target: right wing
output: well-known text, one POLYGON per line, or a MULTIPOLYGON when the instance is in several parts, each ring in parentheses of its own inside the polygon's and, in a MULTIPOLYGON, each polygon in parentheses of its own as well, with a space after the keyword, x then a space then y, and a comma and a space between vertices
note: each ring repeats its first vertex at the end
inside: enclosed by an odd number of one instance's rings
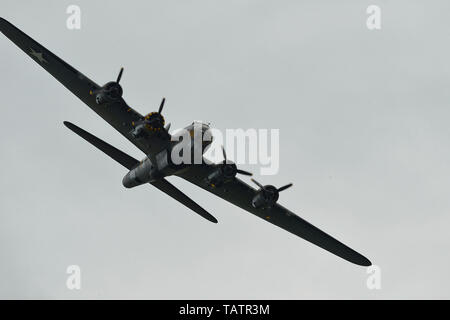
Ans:
POLYGON ((3 18, 0 18, 0 31, 4 34, 22 50, 82 101, 147 155, 153 156, 165 147, 170 137, 166 132, 161 132, 161 136, 150 140, 144 139, 140 140, 135 138, 130 134, 133 129, 133 124, 144 117, 129 106, 121 97, 118 101, 98 105, 95 100, 95 95, 91 94, 101 87, 64 61, 3 18))
MULTIPOLYGON (((140 162, 122 151, 114 147, 93 135, 88 132, 69 122, 65 121, 64 125, 94 146, 99 149, 125 167, 130 170, 140 162)), ((209 213, 190 198, 165 179, 163 178, 149 183, 151 184, 160 190, 189 208, 204 218, 214 223, 218 222, 216 218, 209 213)))
POLYGON ((367 258, 295 214, 286 208, 278 204, 266 209, 252 207, 252 198, 256 195, 257 190, 241 180, 236 178, 219 186, 212 187, 205 182, 209 174, 217 168, 204 164, 202 165, 193 165, 177 175, 194 184, 239 207, 257 216, 262 219, 314 244, 346 260, 359 265, 370 267, 371 263, 367 258))

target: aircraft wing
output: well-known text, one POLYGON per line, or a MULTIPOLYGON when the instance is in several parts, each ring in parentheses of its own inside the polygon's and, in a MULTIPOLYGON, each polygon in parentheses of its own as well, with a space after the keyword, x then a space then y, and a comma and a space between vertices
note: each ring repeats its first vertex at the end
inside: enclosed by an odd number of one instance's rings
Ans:
POLYGON ((241 180, 237 178, 220 186, 215 187, 211 187, 205 182, 205 178, 211 173, 212 167, 205 164, 201 165, 193 165, 183 172, 177 175, 182 178, 251 213, 314 244, 342 258, 358 265, 367 266, 371 265, 370 261, 360 254, 301 218, 281 205, 277 204, 270 208, 264 209, 258 209, 253 207, 251 203, 257 191, 252 187, 241 180))
POLYGON ((99 89, 100 86, 51 52, 9 22, 0 17, 0 31, 43 68, 88 106, 121 133, 147 155, 154 155, 162 149, 170 139, 169 135, 153 139, 151 142, 136 139, 130 134, 133 129, 133 122, 140 120, 143 116, 127 105, 127 103, 121 98, 114 102, 98 105, 92 92, 99 89))

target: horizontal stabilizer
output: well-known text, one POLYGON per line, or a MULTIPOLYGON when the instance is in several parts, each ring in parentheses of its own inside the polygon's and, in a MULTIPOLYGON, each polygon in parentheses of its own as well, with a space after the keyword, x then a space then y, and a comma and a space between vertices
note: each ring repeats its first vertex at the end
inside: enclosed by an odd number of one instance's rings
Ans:
MULTIPOLYGON (((64 121, 64 125, 94 146, 125 167, 130 170, 140 162, 122 151, 116 148, 70 122, 64 121)), ((209 213, 181 191, 164 178, 149 183, 189 208, 206 219, 214 223, 218 222, 216 218, 209 213)))
POLYGON ((71 130, 94 146, 102 151, 110 157, 125 167, 130 170, 139 163, 139 161, 118 149, 100 139, 70 122, 64 121, 64 125, 71 130))

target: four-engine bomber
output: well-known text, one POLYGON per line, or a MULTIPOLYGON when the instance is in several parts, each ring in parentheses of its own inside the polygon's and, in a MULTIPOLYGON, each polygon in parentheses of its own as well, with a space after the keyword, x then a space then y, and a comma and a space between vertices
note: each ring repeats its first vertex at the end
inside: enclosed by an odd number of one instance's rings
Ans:
MULTIPOLYGON (((127 189, 148 183, 181 203, 202 217, 214 223, 218 222, 216 218, 167 180, 166 176, 177 176, 263 219, 340 257, 358 265, 367 266, 372 264, 367 258, 301 218, 278 203, 279 192, 292 186, 292 183, 279 188, 269 185, 264 186, 253 180, 260 189, 255 189, 236 175, 251 176, 249 172, 238 169, 236 165, 228 160, 223 149, 224 162, 216 164, 209 164, 203 161, 202 155, 211 142, 202 138, 199 143, 195 143, 196 139, 195 122, 180 133, 169 133, 170 124, 166 126, 162 112, 165 100, 163 99, 157 112, 152 112, 144 116, 129 106, 123 99, 123 89, 119 83, 124 72, 121 68, 117 79, 100 86, 94 82, 7 21, 0 17, 0 31, 43 68, 101 117, 144 153, 146 157, 140 162, 127 154, 69 122, 63 122, 68 128, 129 170, 121 182, 127 189), (190 142, 190 149, 184 148, 186 142, 190 142), (186 149, 191 154, 186 162, 186 149)), ((207 134, 210 126, 200 123, 201 135, 207 134)))

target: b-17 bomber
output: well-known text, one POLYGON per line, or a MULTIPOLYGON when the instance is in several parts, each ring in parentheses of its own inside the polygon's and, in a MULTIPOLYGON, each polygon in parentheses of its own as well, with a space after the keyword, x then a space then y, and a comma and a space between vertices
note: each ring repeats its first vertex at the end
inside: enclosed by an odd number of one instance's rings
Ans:
MULTIPOLYGON (((277 187, 270 185, 264 185, 252 179, 257 188, 243 181, 239 176, 252 176, 249 172, 239 169, 236 164, 228 159, 224 148, 223 151, 224 160, 219 163, 209 163, 205 161, 198 163, 177 163, 172 160, 171 153, 183 141, 177 141, 169 131, 170 127, 163 115, 165 99, 161 102, 158 110, 143 116, 128 105, 123 98, 123 90, 120 84, 123 73, 122 67, 116 79, 103 85, 98 85, 6 20, 0 17, 0 29, 2 33, 83 102, 145 154, 145 158, 139 161, 74 124, 64 121, 66 127, 116 161, 128 170, 122 181, 125 188, 134 188, 144 184, 149 184, 160 190, 209 221, 217 223, 217 219, 166 179, 169 176, 177 176, 255 215, 260 218, 324 249, 352 263, 363 266, 370 266, 371 262, 367 258, 306 221, 278 203, 280 192, 290 188, 292 184, 277 187)), ((192 138, 197 127, 203 135, 210 131, 209 124, 195 122, 185 128, 192 138)), ((201 141, 201 154, 208 148, 210 142, 201 141)))

